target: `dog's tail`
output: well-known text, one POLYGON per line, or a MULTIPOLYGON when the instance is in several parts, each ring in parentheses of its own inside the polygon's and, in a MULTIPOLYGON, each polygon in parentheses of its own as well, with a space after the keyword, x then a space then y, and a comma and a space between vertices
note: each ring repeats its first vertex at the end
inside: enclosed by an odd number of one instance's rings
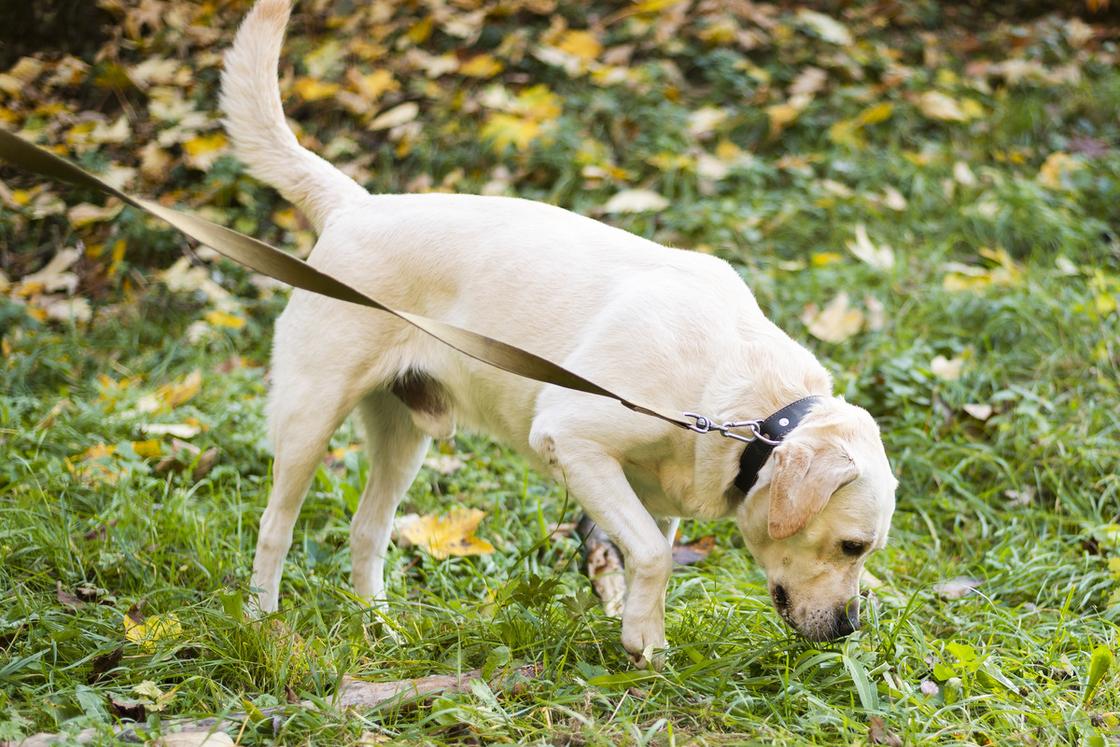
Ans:
POLYGON ((319 232, 332 212, 367 196, 364 189, 328 162, 301 146, 287 125, 282 108, 278 78, 279 55, 291 8, 291 0, 258 0, 240 27, 232 47, 226 54, 221 84, 220 106, 225 116, 225 127, 231 137, 235 152, 249 167, 250 173, 275 187, 290 201, 300 208, 319 232))

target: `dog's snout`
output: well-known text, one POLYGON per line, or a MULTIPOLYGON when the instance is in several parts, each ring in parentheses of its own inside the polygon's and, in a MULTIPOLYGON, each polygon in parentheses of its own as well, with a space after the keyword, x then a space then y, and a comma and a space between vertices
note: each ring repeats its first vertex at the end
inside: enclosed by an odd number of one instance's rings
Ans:
POLYGON ((788 595, 785 589, 781 584, 776 584, 771 592, 774 605, 780 610, 789 607, 789 600, 788 595))
POLYGON ((847 636, 860 628, 859 611, 859 605, 858 600, 854 600, 837 609, 834 628, 836 633, 835 638, 841 638, 847 636))

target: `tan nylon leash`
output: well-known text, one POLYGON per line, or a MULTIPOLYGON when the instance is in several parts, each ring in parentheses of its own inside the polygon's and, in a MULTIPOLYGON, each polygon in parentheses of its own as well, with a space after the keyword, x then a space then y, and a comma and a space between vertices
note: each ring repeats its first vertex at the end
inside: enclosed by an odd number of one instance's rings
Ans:
POLYGON ((0 158, 29 171, 57 180, 91 188, 116 197, 165 221, 187 236, 256 271, 293 286, 339 300, 359 304, 392 314, 469 357, 503 370, 536 381, 613 399, 630 409, 697 432, 708 432, 711 426, 706 418, 692 415, 692 422, 684 416, 634 402, 559 365, 515 346, 454 325, 389 307, 301 260, 263 242, 192 214, 170 208, 124 193, 68 161, 5 131, 0 130, 0 158))

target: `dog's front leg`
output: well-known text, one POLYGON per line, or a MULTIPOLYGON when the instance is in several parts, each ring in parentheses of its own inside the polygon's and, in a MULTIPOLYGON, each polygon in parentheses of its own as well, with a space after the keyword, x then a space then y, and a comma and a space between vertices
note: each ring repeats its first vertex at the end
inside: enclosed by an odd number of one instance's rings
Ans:
POLYGON ((627 593, 622 622, 622 644, 639 666, 650 664, 659 668, 664 654, 652 652, 665 647, 664 618, 665 591, 672 568, 671 548, 658 524, 645 508, 625 477, 622 466, 597 443, 556 433, 546 434, 535 429, 532 439, 534 447, 564 481, 587 513, 621 550, 624 556, 627 581, 627 593))

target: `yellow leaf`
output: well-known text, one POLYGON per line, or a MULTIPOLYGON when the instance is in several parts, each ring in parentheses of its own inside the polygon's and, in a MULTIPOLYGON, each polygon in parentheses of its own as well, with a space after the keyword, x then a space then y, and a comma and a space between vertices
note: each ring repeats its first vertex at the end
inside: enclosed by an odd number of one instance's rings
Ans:
POLYGON ((465 76, 483 79, 487 79, 493 77, 502 71, 503 67, 502 63, 491 55, 487 54, 479 54, 464 62, 459 68, 459 73, 465 76))
POLYGON ((530 87, 519 93, 515 100, 514 105, 518 111, 542 123, 556 119, 562 112, 562 105, 560 97, 554 93, 545 85, 541 84, 530 87))
POLYGON ((1067 182, 1065 177, 1083 165, 1066 153, 1059 151, 1050 154, 1042 165, 1038 175, 1038 182, 1050 189, 1068 189, 1070 185, 1067 182))
POLYGON ((137 644, 145 651, 153 651, 156 647, 157 642, 163 639, 174 639, 180 637, 182 633, 182 626, 173 614, 169 613, 162 615, 150 615, 142 622, 137 621, 127 614, 123 618, 123 626, 126 639, 131 642, 137 644))
POLYGON ((801 111, 791 103, 783 103, 766 107, 766 112, 770 120, 770 134, 772 137, 778 134, 789 124, 796 120, 801 111))
POLYGON ((347 77, 360 94, 370 101, 377 101, 384 93, 397 90, 400 86, 391 72, 385 69, 379 69, 366 75, 353 74, 347 77))
POLYGON ((198 135, 186 141, 182 144, 185 155, 184 159, 188 166, 201 170, 207 170, 227 148, 228 144, 226 136, 221 132, 215 132, 208 135, 198 135))
POLYGON ((154 458, 160 456, 162 452, 161 443, 158 439, 149 439, 142 441, 135 441, 131 442, 133 450, 140 456, 144 458, 154 458))
POLYGON ((842 120, 837 122, 830 126, 828 133, 829 139, 835 144, 855 149, 864 147, 865 141, 858 120, 842 120))
POLYGON ((488 542, 475 536, 475 531, 486 513, 477 509, 456 508, 444 516, 426 515, 416 517, 412 520, 401 524, 399 528, 401 536, 410 542, 423 548, 436 558, 441 559, 454 555, 462 556, 488 554, 494 551, 493 546, 488 542))
POLYGON ((493 149, 500 152, 513 145, 519 150, 526 151, 540 133, 540 124, 534 119, 503 113, 497 112, 491 114, 481 131, 482 138, 491 141, 493 149))
POLYGON ((104 458, 110 456, 116 452, 116 446, 107 444, 97 444, 88 448, 87 450, 77 457, 78 460, 85 461, 104 458))
POLYGON ((841 292, 821 310, 813 303, 806 307, 801 318, 812 335, 827 342, 840 343, 856 334, 863 328, 864 314, 860 309, 851 307, 847 293, 841 292))
POLYGON ((340 85, 336 83, 324 81, 315 78, 305 77, 300 77, 294 82, 293 87, 295 91, 304 101, 312 102, 334 97, 340 89, 340 85))
POLYGON ((406 33, 407 38, 415 44, 420 44, 427 40, 431 34, 433 29, 433 18, 430 15, 421 21, 413 25, 406 33))
POLYGON ((206 313, 204 318, 207 322, 216 327, 222 327, 232 329, 242 329, 246 323, 244 319, 233 314, 217 310, 213 310, 206 313))
POLYGON ((156 391, 156 397, 170 409, 175 408, 193 398, 203 388, 203 374, 196 369, 177 381, 162 385, 156 391))
POLYGON ((602 51, 602 46, 598 39, 591 32, 584 30, 569 30, 560 37, 555 46, 567 53, 579 58, 585 62, 590 62, 596 59, 602 51))
POLYGON ((864 109, 857 117, 856 120, 860 125, 873 125, 884 121, 890 118, 893 113, 893 104, 889 102, 883 102, 864 109))
POLYGON ((829 252, 816 252, 811 255, 810 261, 813 267, 824 267, 833 264, 842 260, 842 255, 836 252, 829 252))
POLYGON ((955 99, 938 91, 926 91, 917 98, 917 105, 922 114, 928 118, 943 121, 963 122, 969 118, 955 99))

